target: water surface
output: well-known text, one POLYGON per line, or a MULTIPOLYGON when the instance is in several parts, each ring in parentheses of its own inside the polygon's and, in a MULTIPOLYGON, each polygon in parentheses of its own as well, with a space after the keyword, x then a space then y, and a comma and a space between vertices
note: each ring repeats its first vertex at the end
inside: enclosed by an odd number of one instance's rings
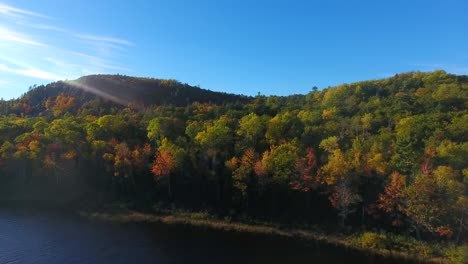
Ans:
MULTIPOLYGON (((0 209, 0 263, 72 263, 213 263, 338 263, 349 263, 357 261, 361 263, 382 263, 382 259, 352 251, 313 243, 282 238, 274 238, 265 236, 227 233, 217 231, 197 230, 187 227, 146 224, 121 224, 87 220, 71 214, 56 212, 20 209, 0 209)), ((393 263, 388 258, 385 263, 393 263)))

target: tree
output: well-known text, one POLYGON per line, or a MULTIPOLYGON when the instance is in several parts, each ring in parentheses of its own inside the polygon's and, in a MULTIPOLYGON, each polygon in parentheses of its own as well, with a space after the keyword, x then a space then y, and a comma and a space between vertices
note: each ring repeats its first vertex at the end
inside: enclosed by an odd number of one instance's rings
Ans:
POLYGON ((348 181, 341 181, 340 183, 336 184, 333 192, 329 199, 333 207, 338 211, 338 215, 340 219, 339 225, 343 228, 346 220, 349 215, 356 210, 351 206, 361 201, 361 197, 357 194, 352 191, 348 181))
POLYGON ((151 120, 150 121, 146 129, 148 138, 152 141, 157 143, 158 145, 161 144, 161 141, 164 137, 169 139, 174 140, 179 136, 184 134, 185 128, 183 122, 175 118, 165 117, 159 117, 151 120))
POLYGON ((405 202, 405 190, 407 181, 406 176, 402 175, 397 172, 393 172, 390 177, 390 181, 385 188, 384 192, 379 195, 378 202, 378 208, 380 209, 392 217, 392 225, 398 226, 402 224, 402 210, 404 210, 405 202))
POLYGON ((48 127, 44 131, 46 136, 51 140, 61 144, 64 146, 74 146, 78 143, 83 141, 84 137, 84 131, 82 126, 76 121, 72 118, 68 118, 66 119, 56 119, 50 123, 48 127))
POLYGON ((276 147, 272 147, 270 151, 266 151, 263 155, 262 160, 262 164, 267 178, 267 182, 271 181, 274 184, 281 186, 287 186, 294 176, 296 172, 296 164, 299 158, 298 154, 299 150, 297 147, 290 143, 285 143, 276 147))
POLYGON ((230 160, 226 162, 226 166, 231 169, 232 173, 233 183, 234 188, 240 191, 240 198, 241 202, 245 202, 247 208, 249 208, 254 195, 256 191, 258 179, 256 178, 255 167, 259 159, 259 155, 255 152, 253 148, 248 148, 244 153, 240 159, 234 157, 230 160))
POLYGON ((269 121, 267 126, 267 130, 265 135, 266 139, 270 142, 271 145, 279 145, 282 143, 291 141, 295 138, 299 138, 302 133, 304 128, 302 122, 295 116, 288 112, 282 114, 278 114, 269 121))
POLYGON ((266 129, 266 120, 259 116, 254 113, 250 113, 239 120, 239 128, 236 133, 239 136, 246 141, 246 146, 256 146, 258 139, 262 137, 265 133, 266 129))
POLYGON ((416 178, 414 183, 407 188, 404 193, 406 201, 406 205, 404 209, 405 214, 412 218, 418 225, 423 227, 431 233, 437 233, 443 236, 451 236, 456 225, 457 219, 457 202, 462 195, 464 190, 463 184, 458 181, 458 172, 449 167, 445 166, 439 166, 432 175, 419 174, 416 178))
POLYGON ((321 172, 325 177, 325 182, 329 185, 334 185, 340 182, 347 180, 351 176, 350 173, 352 168, 352 164, 348 160, 340 149, 336 149, 328 156, 328 161, 325 165, 321 167, 321 172))
MULTIPOLYGON (((53 105, 52 110, 53 115, 56 117, 60 116, 64 112, 72 110, 74 107, 75 97, 62 94, 61 94, 56 97, 55 102, 53 105)), ((50 108, 50 103, 48 100, 46 103, 46 108, 50 108)))
POLYGON ((338 141, 339 140, 338 137, 334 136, 321 140, 319 147, 324 150, 330 153, 332 153, 339 148, 338 141))
POLYGON ((195 138, 198 144, 200 144, 203 148, 208 149, 215 150, 218 152, 225 152, 231 148, 233 141, 233 134, 232 129, 228 126, 230 119, 226 116, 224 116, 217 120, 216 120, 211 124, 207 124, 206 128, 198 133, 195 138))
POLYGON ((296 164, 297 175, 296 179, 292 180, 290 184, 293 190, 298 190, 304 192, 308 192, 314 189, 316 189, 320 182, 320 180, 317 174, 317 161, 315 153, 312 148, 308 148, 306 152, 306 157, 298 160, 296 164))
POLYGON ((168 195, 171 200, 174 198, 173 189, 174 191, 174 172, 179 171, 183 168, 184 164, 184 160, 186 156, 186 151, 182 148, 170 142, 167 138, 163 138, 161 144, 158 149, 155 155, 151 170, 154 176, 155 183, 162 185, 167 184, 168 195))
POLYGON ((96 120, 95 122, 98 126, 92 128, 97 130, 97 134, 102 136, 96 139, 107 140, 115 138, 121 141, 126 139, 125 135, 127 135, 129 124, 124 120, 123 116, 119 115, 104 115, 96 120))
POLYGON ((161 177, 169 175, 174 168, 174 160, 169 151, 165 150, 166 151, 158 151, 153 162, 152 169, 152 173, 153 173, 155 177, 155 181, 160 181, 161 177))

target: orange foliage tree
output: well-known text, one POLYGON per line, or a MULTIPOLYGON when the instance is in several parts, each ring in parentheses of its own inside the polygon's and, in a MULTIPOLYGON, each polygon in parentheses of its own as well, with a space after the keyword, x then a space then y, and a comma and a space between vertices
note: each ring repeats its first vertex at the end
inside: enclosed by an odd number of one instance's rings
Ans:
POLYGON ((290 183, 292 189, 304 192, 308 192, 311 190, 316 188, 320 183, 320 181, 316 174, 317 165, 317 161, 315 153, 312 148, 308 148, 306 152, 306 157, 298 160, 296 164, 297 173, 298 177, 290 183))
POLYGON ((402 175, 397 172, 393 172, 391 176, 391 180, 389 184, 385 188, 384 192, 379 195, 377 207, 392 217, 392 225, 397 226, 401 224, 401 211, 404 205, 404 190, 406 186, 406 176, 402 175))

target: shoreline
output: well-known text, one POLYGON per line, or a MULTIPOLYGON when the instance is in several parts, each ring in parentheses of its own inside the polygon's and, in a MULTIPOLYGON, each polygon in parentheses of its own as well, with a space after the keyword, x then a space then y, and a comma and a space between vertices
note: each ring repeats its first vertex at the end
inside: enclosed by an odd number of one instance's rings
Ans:
MULTIPOLYGON (((12 202, 3 200, 0 204, 7 207, 43 211, 55 210, 91 220, 126 224, 136 223, 155 224, 172 227, 180 227, 234 234, 260 236, 297 241, 306 246, 316 244, 348 251, 352 251, 370 257, 374 257, 389 260, 396 263, 403 261, 407 263, 452 263, 443 251, 449 247, 445 244, 420 241, 421 245, 414 247, 407 247, 402 250, 364 246, 356 242, 364 233, 357 231, 347 234, 334 231, 329 232, 321 230, 320 227, 285 226, 274 223, 257 221, 253 219, 247 220, 240 220, 222 219, 203 211, 189 211, 173 209, 158 210, 152 210, 148 208, 134 208, 129 204, 118 202, 104 202, 92 203, 88 200, 74 203, 64 203, 52 204, 45 202, 18 201, 12 202), (427 247, 432 253, 425 252, 426 248, 420 246, 427 247)), ((390 240, 382 243, 392 243, 390 240)))
POLYGON ((327 234, 321 232, 304 229, 288 228, 281 228, 263 224, 251 224, 235 221, 230 221, 212 218, 206 218, 207 215, 201 213, 169 214, 147 213, 128 209, 115 212, 103 210, 99 211, 79 211, 78 214, 82 217, 92 220, 104 221, 118 223, 136 223, 159 224, 177 227, 178 226, 222 232, 250 235, 270 236, 283 239, 291 239, 304 242, 304 244, 313 242, 328 246, 359 252, 360 254, 371 255, 378 257, 399 261, 404 261, 408 263, 451 263, 448 258, 437 256, 422 256, 416 253, 410 254, 404 251, 398 251, 383 249, 364 248, 351 243, 352 235, 336 234, 327 234))

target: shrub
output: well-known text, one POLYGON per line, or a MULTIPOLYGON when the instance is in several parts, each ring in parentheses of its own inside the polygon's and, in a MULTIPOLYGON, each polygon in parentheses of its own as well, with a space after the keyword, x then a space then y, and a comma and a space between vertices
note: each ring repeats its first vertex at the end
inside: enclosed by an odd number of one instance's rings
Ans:
POLYGON ((194 212, 190 214, 190 218, 196 220, 205 220, 210 219, 210 214, 207 212, 194 212))
POLYGON ((365 232, 360 235, 351 239, 350 243, 361 248, 370 249, 383 250, 396 251, 401 252, 420 257, 427 258, 435 256, 440 254, 433 245, 410 237, 399 235, 390 234, 373 232, 365 232))
POLYGON ((464 245, 456 247, 449 247, 445 252, 445 254, 453 263, 458 264, 468 264, 468 244, 464 244, 464 245))
POLYGON ((356 241, 360 247, 374 249, 387 249, 387 241, 388 239, 386 235, 382 233, 369 232, 365 232, 356 241))

